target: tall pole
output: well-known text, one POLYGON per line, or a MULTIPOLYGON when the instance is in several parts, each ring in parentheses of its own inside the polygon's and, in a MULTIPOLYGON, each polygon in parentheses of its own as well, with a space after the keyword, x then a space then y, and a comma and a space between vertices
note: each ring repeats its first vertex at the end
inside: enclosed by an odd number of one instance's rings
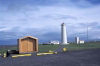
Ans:
POLYGON ((89 39, 88 38, 88 22, 87 25, 87 43, 89 39))

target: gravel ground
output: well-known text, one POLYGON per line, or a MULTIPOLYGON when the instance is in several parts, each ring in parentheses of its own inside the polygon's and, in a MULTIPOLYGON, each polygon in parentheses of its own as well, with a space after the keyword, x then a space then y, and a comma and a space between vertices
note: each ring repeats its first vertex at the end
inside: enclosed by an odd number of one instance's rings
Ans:
POLYGON ((75 51, 61 52, 57 54, 52 55, 40 56, 34 56, 26 57, 12 58, 11 57, 5 58, 1 58, 0 56, 0 66, 100 66, 100 49, 89 49, 87 50, 79 50, 75 51))

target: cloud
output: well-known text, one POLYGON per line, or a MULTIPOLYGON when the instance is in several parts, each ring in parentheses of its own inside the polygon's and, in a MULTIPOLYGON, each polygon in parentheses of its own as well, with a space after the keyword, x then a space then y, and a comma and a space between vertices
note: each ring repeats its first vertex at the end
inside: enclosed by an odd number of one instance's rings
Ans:
POLYGON ((89 2, 94 5, 100 5, 100 0, 86 0, 89 2))
POLYGON ((70 7, 68 6, 72 7, 76 7, 74 6, 78 7, 82 7, 80 8, 85 7, 83 8, 91 7, 93 5, 99 4, 100 2, 99 0, 0 0, 0 3, 2 7, 7 7, 7 9, 11 11, 12 10, 17 11, 15 10, 23 9, 25 7, 29 6, 33 6, 35 8, 41 6, 58 6, 61 7, 59 6, 64 7, 70 7))
POLYGON ((12 0, 8 1, 4 0, 1 0, 0 3, 0 35, 2 39, 2 41, 5 40, 16 39, 24 36, 31 35, 37 37, 38 37, 40 42, 43 42, 51 40, 59 40, 60 42, 60 37, 61 23, 64 22, 66 23, 66 26, 69 40, 71 40, 72 41, 75 36, 79 36, 84 39, 86 38, 87 24, 88 22, 89 28, 90 34, 89 34, 91 39, 99 36, 100 34, 99 35, 100 16, 99 11, 100 13, 100 6, 98 2, 98 5, 94 4, 87 0, 19 0, 12 0))
POLYGON ((43 18, 56 19, 72 19, 77 20, 77 18, 73 16, 67 15, 55 14, 47 14, 49 15, 44 15, 43 18))
POLYGON ((10 30, 10 28, 0 28, 0 31, 5 31, 10 30))

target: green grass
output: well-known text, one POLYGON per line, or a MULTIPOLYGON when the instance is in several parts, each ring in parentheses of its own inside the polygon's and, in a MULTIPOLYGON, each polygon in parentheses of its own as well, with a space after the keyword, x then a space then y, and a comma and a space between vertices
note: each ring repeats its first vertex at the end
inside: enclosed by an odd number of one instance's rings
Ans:
POLYGON ((86 43, 84 44, 73 44, 65 45, 65 48, 68 48, 68 50, 75 50, 86 49, 99 48, 100 48, 100 43, 86 43))
POLYGON ((6 47, 8 48, 4 47, 2 48, 0 48, 0 53, 2 54, 6 52, 8 50, 17 50, 17 47, 6 47))
MULTIPOLYGON (((63 46, 69 50, 75 50, 88 49, 96 48, 100 48, 100 43, 96 43, 98 42, 94 43, 90 43, 80 44, 78 44, 73 43, 66 45, 63 46)), ((50 50, 54 51, 55 50, 60 47, 58 46, 60 45, 39 45, 39 52, 46 52, 50 50)))
POLYGON ((55 50, 60 46, 58 45, 39 45, 39 52, 48 52, 50 50, 54 51, 55 50))
MULTIPOLYGON (((92 42, 92 43, 78 44, 71 44, 65 45, 63 46, 69 50, 75 50, 88 49, 96 48, 100 48, 100 42, 92 42)), ((50 50, 54 51, 54 50, 58 49, 60 45, 39 45, 39 52, 48 52, 50 50)), ((17 46, 13 46, 15 47, 2 48, 0 48, 0 53, 4 53, 5 52, 9 49, 10 50, 17 50, 17 46)))

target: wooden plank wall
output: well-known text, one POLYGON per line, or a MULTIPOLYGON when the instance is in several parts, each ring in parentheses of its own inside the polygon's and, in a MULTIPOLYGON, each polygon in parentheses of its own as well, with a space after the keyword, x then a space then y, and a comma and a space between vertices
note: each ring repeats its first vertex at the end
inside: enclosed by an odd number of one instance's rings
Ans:
POLYGON ((28 38, 24 38, 26 39, 19 39, 19 53, 31 53, 35 51, 36 52, 38 52, 38 39, 28 38))

